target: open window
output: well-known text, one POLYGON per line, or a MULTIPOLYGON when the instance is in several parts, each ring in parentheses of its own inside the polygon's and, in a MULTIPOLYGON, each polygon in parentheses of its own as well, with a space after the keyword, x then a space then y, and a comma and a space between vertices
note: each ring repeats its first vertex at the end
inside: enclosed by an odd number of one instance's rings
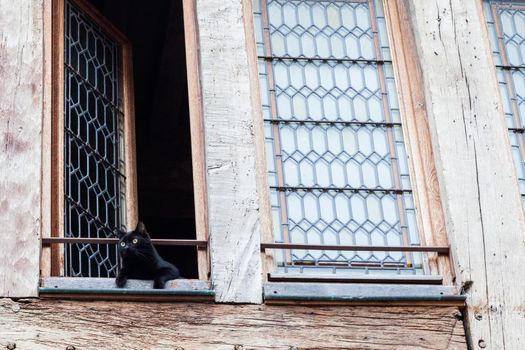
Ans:
POLYGON ((176 265, 184 278, 208 280, 207 236, 205 218, 206 207, 203 158, 201 109, 195 97, 197 81, 194 53, 194 35, 185 36, 185 28, 193 26, 191 11, 183 8, 182 0, 163 0, 147 6, 143 1, 106 0, 54 0, 52 4, 52 185, 51 234, 43 239, 44 251, 42 265, 43 276, 95 278, 111 278, 116 276, 120 263, 113 233, 118 229, 132 230, 139 219, 144 221, 160 255, 176 265))
POLYGON ((261 249, 268 255, 268 280, 275 282, 299 281, 422 284, 450 284, 452 280, 447 242, 426 119, 415 115, 418 86, 416 60, 412 62, 414 46, 399 4, 378 0, 313 1, 293 0, 254 0, 254 25, 258 60, 268 179, 269 214, 273 224, 273 232, 264 238, 261 249))

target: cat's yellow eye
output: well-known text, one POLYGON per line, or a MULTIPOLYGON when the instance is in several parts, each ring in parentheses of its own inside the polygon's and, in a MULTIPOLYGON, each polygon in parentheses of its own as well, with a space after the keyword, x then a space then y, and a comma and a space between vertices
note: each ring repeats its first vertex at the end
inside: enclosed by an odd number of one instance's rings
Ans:
POLYGON ((134 244, 137 244, 138 243, 138 239, 136 238, 132 240, 133 245, 134 244))
POLYGON ((120 242, 120 245, 123 247, 125 247, 126 243, 125 245, 125 242, 120 242))

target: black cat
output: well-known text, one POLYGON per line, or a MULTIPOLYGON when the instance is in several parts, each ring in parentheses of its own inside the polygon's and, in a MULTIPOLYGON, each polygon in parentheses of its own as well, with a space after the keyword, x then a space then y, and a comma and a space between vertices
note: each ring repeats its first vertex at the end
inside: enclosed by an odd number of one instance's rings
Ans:
POLYGON ((128 279, 154 280, 153 288, 158 289, 164 288, 166 281, 179 278, 180 277, 179 270, 172 264, 162 259, 153 245, 149 236, 143 223, 139 222, 134 231, 127 232, 119 231, 119 240, 118 247, 120 255, 122 258, 122 266, 115 281, 117 287, 121 288, 125 286, 128 279))

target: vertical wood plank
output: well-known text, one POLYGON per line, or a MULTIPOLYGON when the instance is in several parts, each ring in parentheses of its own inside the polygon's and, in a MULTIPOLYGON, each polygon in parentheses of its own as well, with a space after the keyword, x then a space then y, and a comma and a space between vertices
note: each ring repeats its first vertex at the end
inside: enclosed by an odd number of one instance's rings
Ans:
POLYGON ((421 62, 430 130, 435 152, 437 170, 444 206, 447 229, 452 246, 458 282, 468 294, 467 323, 472 348, 503 349, 521 349, 525 341, 523 322, 525 315, 525 281, 522 270, 525 263, 524 223, 523 212, 497 82, 480 1, 446 0, 421 1, 409 0, 410 16, 416 37, 416 45, 421 62))
MULTIPOLYGON (((407 4, 404 2, 386 1, 385 9, 394 69, 396 76, 396 85, 399 96, 403 122, 403 133, 406 140, 406 146, 410 159, 409 164, 413 175, 411 181, 415 190, 413 194, 418 212, 418 224, 423 245, 445 246, 449 244, 444 220, 444 216, 437 177, 426 109, 424 89, 420 64, 415 49, 415 39, 410 22, 407 4)), ((428 254, 430 273, 442 275, 446 285, 452 284, 453 274, 448 257, 435 254, 428 254)))
MULTIPOLYGON (((52 55, 53 48, 52 43, 52 14, 52 1, 44 0, 43 17, 43 29, 44 35, 43 40, 43 52, 44 56, 43 63, 43 101, 42 134, 42 151, 41 192, 41 238, 51 237, 51 225, 52 221, 51 210, 52 197, 51 192, 51 185, 52 179, 51 175, 53 167, 51 160, 52 146, 52 55)), ((47 277, 51 276, 51 247, 42 247, 40 261, 40 273, 41 277, 47 277)))
MULTIPOLYGON (((51 226, 51 236, 56 237, 61 237, 64 233, 64 153, 63 149, 64 141, 64 122, 63 118, 64 104, 64 84, 52 84, 51 131, 52 138, 51 151, 51 163, 52 167, 51 178, 51 215, 52 219, 51 226)), ((52 16, 53 20, 52 27, 52 82, 60 81, 64 81, 64 20, 64 0, 51 0, 52 4, 52 16)), ((51 275, 56 276, 62 276, 64 273, 64 248, 57 245, 51 247, 51 275)))
POLYGON ((256 152, 254 133, 254 111, 251 101, 253 92, 251 88, 243 14, 242 0, 197 0, 196 4, 200 50, 202 94, 202 102, 204 114, 208 189, 211 269, 212 282, 215 287, 217 302, 235 302, 258 303, 262 302, 262 278, 261 273, 259 197, 257 191, 256 152))
MULTIPOLYGON (((265 141, 260 85, 255 31, 254 26, 254 17, 253 0, 243 0, 243 13, 246 38, 246 42, 251 89, 252 93, 253 123, 253 127, 255 139, 256 153, 257 190, 259 198, 261 229, 261 242, 274 242, 274 237, 272 223, 272 217, 270 199, 265 141)), ((267 274, 274 271, 275 266, 274 253, 271 251, 261 252, 261 258, 263 262, 262 270, 265 281, 267 278, 267 274)))
POLYGON ((2 254, 0 254, 0 295, 10 297, 38 296, 39 263, 40 255, 41 176, 42 152, 41 148, 43 104, 43 0, 22 0, 14 2, 9 0, 0 0, 0 185, 0 226, 2 230, 2 254))
MULTIPOLYGON (((203 113, 201 79, 199 52, 198 32, 196 8, 195 0, 183 0, 185 42, 190 118, 190 127, 191 141, 194 197, 196 232, 196 239, 201 240, 207 240, 209 237, 208 214, 208 200, 206 174, 206 166, 203 113)), ((197 248, 197 258, 199 279, 205 280, 209 279, 210 271, 209 248, 197 248)))
POLYGON ((126 182, 125 223, 128 230, 132 229, 136 226, 139 217, 138 210, 138 195, 137 182, 136 159, 136 144, 135 121, 134 94, 133 67, 131 43, 124 43, 122 47, 123 81, 124 131, 124 151, 126 182))

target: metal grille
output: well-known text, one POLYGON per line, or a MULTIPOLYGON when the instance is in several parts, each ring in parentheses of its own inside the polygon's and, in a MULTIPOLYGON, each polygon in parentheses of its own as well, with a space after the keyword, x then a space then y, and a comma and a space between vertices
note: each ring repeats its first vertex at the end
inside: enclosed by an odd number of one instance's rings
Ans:
MULTIPOLYGON (((65 228, 64 237, 101 238, 111 237, 115 229, 122 226, 125 180, 123 173, 123 118, 120 81, 121 73, 120 49, 117 43, 111 39, 84 13, 67 0, 65 6, 65 62, 64 161, 65 211, 64 216, 65 228)), ((65 244, 65 276, 86 277, 111 277, 117 275, 118 261, 116 246, 103 244, 65 244)))
POLYGON ((496 65, 497 76, 502 98, 512 152, 515 163, 523 205, 525 206, 525 86, 525 2, 517 2, 485 1, 485 8, 494 61, 496 65))
MULTIPOLYGON (((419 245, 419 240, 392 66, 382 5, 381 1, 303 0, 254 0, 254 14, 265 133, 275 243, 347 245, 419 245)), ((277 251, 276 258, 279 272, 308 273, 381 273, 414 274, 423 272, 421 253, 383 252, 319 251, 294 249, 277 251)))

